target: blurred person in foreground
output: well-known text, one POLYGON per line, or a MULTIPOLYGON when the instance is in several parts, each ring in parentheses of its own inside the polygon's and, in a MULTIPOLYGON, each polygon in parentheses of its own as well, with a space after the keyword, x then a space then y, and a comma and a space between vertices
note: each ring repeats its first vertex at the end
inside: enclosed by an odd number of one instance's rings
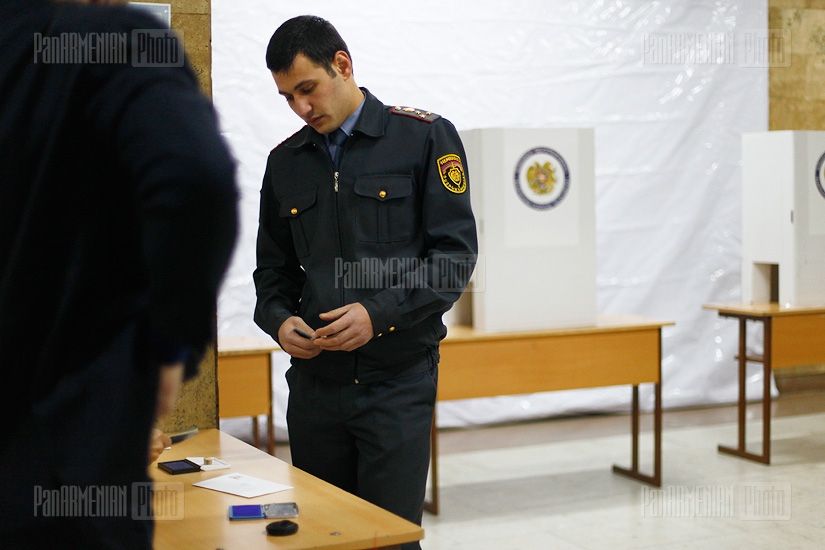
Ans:
POLYGON ((235 241, 237 219, 234 163, 220 135, 215 114, 188 64, 132 64, 133 30, 161 30, 160 21, 133 8, 38 0, 0 0, 0 217, 0 337, 2 432, 0 439, 0 548, 149 549, 152 545, 153 524, 151 509, 133 507, 136 486, 149 481, 150 435, 157 417, 170 411, 183 381, 195 375, 201 355, 214 337, 216 296, 235 241))

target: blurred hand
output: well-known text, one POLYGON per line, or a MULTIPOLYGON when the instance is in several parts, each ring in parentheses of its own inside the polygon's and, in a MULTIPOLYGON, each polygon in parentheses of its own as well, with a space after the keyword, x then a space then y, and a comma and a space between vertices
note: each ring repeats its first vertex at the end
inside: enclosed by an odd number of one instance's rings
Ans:
POLYGON ((161 366, 160 370, 157 403, 157 417, 162 417, 169 413, 173 410, 181 388, 183 384, 184 370, 184 363, 175 363, 161 366))
POLYGON ((152 430, 149 448, 149 464, 155 462, 163 452, 165 448, 171 446, 172 442, 168 435, 156 428, 152 430))

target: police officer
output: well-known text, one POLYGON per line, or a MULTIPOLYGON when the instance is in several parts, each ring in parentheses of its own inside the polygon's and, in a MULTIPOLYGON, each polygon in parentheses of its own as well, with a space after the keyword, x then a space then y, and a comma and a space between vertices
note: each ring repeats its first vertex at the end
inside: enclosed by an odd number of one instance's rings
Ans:
POLYGON ((306 125, 270 153, 262 186, 257 251, 255 321, 291 355, 291 367, 286 374, 290 389, 287 417, 293 465, 420 525, 429 463, 429 442, 436 396, 438 345, 447 332, 441 318, 463 292, 476 261, 477 245, 475 222, 471 209, 464 150, 453 124, 436 114, 416 109, 386 106, 354 81, 352 59, 344 41, 330 23, 315 16, 300 16, 284 22, 271 38, 265 57, 280 94, 306 125))

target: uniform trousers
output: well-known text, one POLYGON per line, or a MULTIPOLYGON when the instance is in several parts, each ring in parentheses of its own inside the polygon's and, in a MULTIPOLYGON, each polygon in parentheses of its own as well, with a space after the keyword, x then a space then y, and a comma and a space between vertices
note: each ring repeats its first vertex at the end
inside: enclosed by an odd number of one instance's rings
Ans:
MULTIPOLYGON (((286 376, 290 390, 287 413, 291 458, 294 466, 410 521, 421 524, 429 465, 431 433, 437 386, 437 365, 432 361, 414 373, 375 383, 343 384, 312 375, 295 365, 288 370, 286 376)), ((405 550, 421 548, 418 543, 401 546, 405 550)))

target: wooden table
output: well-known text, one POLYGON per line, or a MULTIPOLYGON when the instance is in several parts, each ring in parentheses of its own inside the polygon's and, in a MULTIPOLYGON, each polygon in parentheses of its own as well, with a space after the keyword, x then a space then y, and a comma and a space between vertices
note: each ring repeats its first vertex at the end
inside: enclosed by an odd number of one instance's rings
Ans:
MULTIPOLYGON (((661 439, 662 417, 661 390, 661 328, 674 323, 633 316, 599 316, 595 326, 527 332, 498 334, 479 333, 467 327, 449 327, 447 336, 441 343, 438 388, 438 400, 443 401, 617 385, 632 385, 632 462, 630 468, 613 467, 613 471, 655 486, 661 486, 661 439), (653 472, 650 476, 639 471, 639 403, 638 384, 653 383, 655 396, 653 437, 654 441, 653 472)), ((431 459, 432 499, 425 504, 426 509, 436 515, 439 509, 437 429, 433 429, 431 459)))
POLYGON ((213 429, 204 431, 175 445, 161 455, 160 462, 194 456, 218 457, 232 466, 228 469, 177 475, 168 475, 153 464, 149 469, 155 481, 156 494, 170 494, 182 484, 182 496, 175 502, 174 515, 162 515, 170 506, 169 497, 156 508, 159 518, 156 522, 154 544, 155 550, 179 550, 185 548, 213 550, 218 548, 252 550, 266 548, 284 550, 314 549, 357 550, 379 548, 394 548, 403 543, 423 539, 423 529, 416 525, 308 474, 229 435, 213 429), (227 518, 229 505, 296 501, 300 517, 293 519, 300 527, 296 534, 282 537, 266 536, 265 526, 272 520, 253 520, 231 521, 227 518), (224 475, 231 472, 241 473, 293 487, 292 489, 249 499, 193 486, 196 482, 224 475))
POLYGON ((218 412, 220 418, 252 416, 254 444, 259 447, 258 415, 267 415, 268 453, 274 456, 275 448, 274 422, 272 407, 272 365, 271 356, 272 352, 281 349, 273 342, 246 336, 219 337, 217 346, 218 412))
POLYGON ((720 316, 737 319, 739 326, 738 357, 738 447, 718 445, 718 451, 765 464, 770 464, 771 411, 770 386, 772 370, 797 366, 825 363, 825 307, 787 307, 774 303, 736 304, 705 304, 703 308, 717 311, 720 316), (748 452, 746 445, 746 362, 762 363, 763 367, 762 417, 763 435, 761 454, 748 452), (747 321, 761 322, 763 326, 763 352, 761 356, 747 355, 747 321))

